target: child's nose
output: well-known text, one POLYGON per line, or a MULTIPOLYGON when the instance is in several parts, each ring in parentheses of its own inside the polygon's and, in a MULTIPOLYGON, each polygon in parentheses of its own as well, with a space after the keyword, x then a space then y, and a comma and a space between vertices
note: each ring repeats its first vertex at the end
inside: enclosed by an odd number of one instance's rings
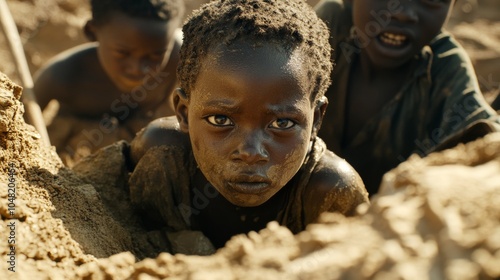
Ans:
POLYGON ((253 131, 255 132, 245 134, 240 138, 239 143, 236 148, 232 155, 232 159, 238 161, 242 161, 248 164, 254 164, 260 162, 267 162, 269 159, 269 155, 266 149, 265 144, 265 137, 264 133, 257 131, 253 131))
POLYGON ((398 21, 405 22, 415 23, 418 22, 418 14, 414 5, 414 1, 400 1, 401 5, 399 9, 396 10, 393 14, 393 18, 397 19, 398 21))
POLYGON ((127 71, 129 74, 137 77, 141 77, 148 73, 149 72, 151 68, 148 62, 142 59, 132 59, 131 57, 127 63, 126 67, 127 71))

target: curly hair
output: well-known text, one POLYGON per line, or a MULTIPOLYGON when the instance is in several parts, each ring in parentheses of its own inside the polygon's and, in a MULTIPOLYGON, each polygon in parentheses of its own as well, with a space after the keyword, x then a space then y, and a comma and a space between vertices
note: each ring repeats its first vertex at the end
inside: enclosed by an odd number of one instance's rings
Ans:
POLYGON ((162 21, 169 21, 173 19, 182 19, 185 9, 183 0, 90 0, 92 15, 93 20, 98 24, 105 23, 109 18, 110 13, 118 11, 135 18, 144 18, 162 21))
POLYGON ((329 41, 329 32, 325 24, 317 16, 311 6, 302 0, 215 0, 204 5, 190 16, 183 27, 184 42, 180 51, 180 61, 177 69, 177 73, 181 86, 187 94, 191 92, 200 71, 202 61, 210 50, 222 43, 228 45, 240 39, 248 39, 254 42, 272 42, 281 46, 286 50, 300 50, 305 57, 305 67, 311 86, 310 91, 312 102, 323 96, 330 84, 330 73, 332 69, 331 52, 329 41))

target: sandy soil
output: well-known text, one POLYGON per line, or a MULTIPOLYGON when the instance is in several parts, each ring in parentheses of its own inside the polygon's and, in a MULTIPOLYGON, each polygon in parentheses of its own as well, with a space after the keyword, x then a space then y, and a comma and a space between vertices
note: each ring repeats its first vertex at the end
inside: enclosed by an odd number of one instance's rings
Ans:
MULTIPOLYGON (((23 107, 19 101, 21 88, 1 74, 0 79, 0 231, 0 279, 293 279, 500 279, 500 156, 500 134, 493 134, 481 140, 421 159, 415 156, 386 175, 379 195, 375 196, 370 206, 360 207, 360 216, 348 219, 334 214, 325 214, 319 223, 294 236, 287 229, 272 223, 259 233, 236 236, 222 249, 210 256, 171 255, 163 252, 171 249, 162 232, 145 230, 128 204, 127 191, 122 187, 127 178, 122 169, 124 159, 119 156, 122 142, 111 146, 70 170, 63 165, 53 149, 44 147, 35 130, 22 120, 23 107)), ((88 16, 86 2, 74 0, 10 0, 9 4, 20 30, 32 72, 55 53, 84 41, 79 29, 88 16)), ((500 86, 500 25, 497 21, 499 5, 497 0, 482 0, 482 6, 471 13, 459 14, 450 24, 450 28, 468 50, 475 64, 482 87, 491 99, 500 86)), ((18 83, 4 38, 0 36, 0 70, 18 83)), ((192 7, 196 7, 196 1, 185 1, 192 7)))

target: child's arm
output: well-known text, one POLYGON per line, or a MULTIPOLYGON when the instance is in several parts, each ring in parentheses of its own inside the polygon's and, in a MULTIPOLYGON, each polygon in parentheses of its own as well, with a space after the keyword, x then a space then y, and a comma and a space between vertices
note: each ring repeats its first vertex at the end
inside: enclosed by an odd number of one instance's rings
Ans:
POLYGON ((324 211, 338 212, 347 216, 355 215, 357 206, 364 203, 369 203, 368 195, 363 182, 358 174, 350 164, 330 151, 326 151, 313 172, 308 185, 304 193, 304 220, 305 224, 315 222, 318 216, 324 211))
POLYGON ((61 81, 61 76, 57 66, 51 65, 41 69, 35 74, 34 81, 34 87, 33 89, 36 96, 37 101, 42 110, 43 110, 52 99, 61 100, 59 99, 64 98, 64 94, 67 90, 64 82, 61 81))

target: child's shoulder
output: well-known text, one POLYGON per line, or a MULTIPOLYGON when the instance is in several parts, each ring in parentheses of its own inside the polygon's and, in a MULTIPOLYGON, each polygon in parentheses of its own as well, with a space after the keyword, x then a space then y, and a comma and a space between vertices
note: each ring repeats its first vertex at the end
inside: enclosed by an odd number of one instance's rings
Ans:
POLYGON ((448 32, 444 30, 434 38, 426 49, 424 49, 421 57, 425 62, 421 64, 427 69, 427 77, 429 77, 432 84, 432 89, 438 98, 442 98, 452 96, 459 98, 463 95, 465 91, 470 91, 480 92, 472 61, 466 51, 458 41, 448 32), (444 90, 452 93, 442 94, 444 90))
POLYGON ((321 212, 328 211, 334 211, 339 212, 345 215, 354 215, 356 207, 360 204, 368 202, 368 194, 361 178, 354 168, 346 161, 332 152, 327 150, 320 159, 311 175, 309 182, 304 194, 305 205, 321 205, 316 209, 306 214, 306 219, 313 219, 318 216, 321 212))
POLYGON ((76 75, 81 73, 91 66, 91 63, 98 63, 96 45, 96 43, 86 43, 66 50, 58 54, 52 58, 38 71, 37 75, 42 75, 47 72, 50 72, 52 77, 60 77, 60 79, 77 78, 76 75))
POLYGON ((344 159, 340 157, 328 149, 320 159, 311 175, 311 179, 310 183, 315 185, 317 190, 326 193, 330 192, 333 190, 352 189, 362 193, 366 192, 363 182, 356 170, 344 159))
POLYGON ((130 157, 133 165, 135 166, 142 157, 150 148, 165 145, 178 147, 187 150, 191 149, 190 141, 188 135, 180 130, 178 122, 175 116, 171 116, 169 117, 165 117, 154 120, 136 134, 135 138, 132 141, 130 147, 130 157))
POLYGON ((432 58, 433 60, 431 65, 433 70, 439 70, 446 69, 450 71, 454 71, 465 66, 468 68, 472 68, 472 63, 466 51, 459 42, 455 39, 453 35, 447 31, 443 30, 433 39, 429 45, 432 53, 432 58))
POLYGON ((45 103, 53 99, 63 100, 72 97, 67 93, 77 92, 80 84, 85 84, 85 80, 95 80, 95 74, 100 72, 95 70, 99 67, 95 44, 91 43, 87 43, 67 50, 58 54, 51 59, 43 66, 38 70, 34 76, 34 91, 41 103, 45 103))

